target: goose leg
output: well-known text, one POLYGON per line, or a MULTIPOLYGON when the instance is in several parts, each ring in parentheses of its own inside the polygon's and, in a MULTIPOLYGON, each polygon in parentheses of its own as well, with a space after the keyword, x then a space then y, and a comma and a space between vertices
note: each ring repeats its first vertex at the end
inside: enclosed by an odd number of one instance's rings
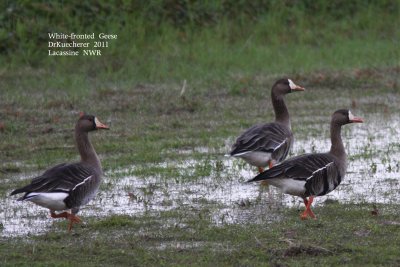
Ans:
POLYGON ((307 198, 303 198, 304 203, 306 207, 306 209, 300 216, 301 219, 303 220, 307 219, 308 215, 308 209, 307 211, 308 202, 307 198))
POLYGON ((271 168, 275 165, 275 161, 274 160, 270 160, 272 161, 269 161, 269 168, 271 168))
POLYGON ((73 214, 66 212, 64 212, 57 214, 53 211, 51 211, 51 217, 54 218, 64 218, 70 221, 69 225, 68 226, 68 231, 71 231, 73 223, 80 223, 81 221, 81 219, 77 216, 73 214))
POLYGON ((81 219, 77 216, 73 214, 70 214, 70 217, 68 218, 70 221, 69 225, 68 226, 68 231, 71 231, 73 223, 80 223, 81 221, 81 219))
POLYGON ((73 223, 80 223, 81 221, 81 219, 75 214, 79 212, 79 207, 77 208, 73 208, 72 207, 71 212, 69 220, 70 219, 69 227, 68 225, 68 230, 71 231, 73 223))
POLYGON ((315 196, 310 196, 308 202, 308 204, 306 208, 308 212, 308 214, 311 218, 316 219, 316 217, 312 210, 311 209, 311 205, 313 201, 314 197, 315 196))
MULTIPOLYGON (((274 160, 270 160, 268 163, 268 167, 271 168, 275 165, 275 161, 274 160)), ((258 169, 259 173, 265 172, 264 171, 264 167, 260 167, 259 165, 258 169)))
POLYGON ((53 211, 49 211, 51 212, 51 217, 54 218, 68 218, 68 214, 69 214, 68 212, 64 212, 57 214, 53 211))
POLYGON ((304 220, 308 218, 308 216, 314 219, 316 219, 316 217, 314 213, 313 213, 311 209, 311 205, 313 201, 314 197, 312 196, 311 195, 307 201, 307 198, 303 198, 304 203, 306 207, 305 211, 300 216, 302 220, 304 220))
MULTIPOLYGON (((264 186, 268 186, 268 182, 266 180, 262 180, 260 184, 264 186)), ((264 168, 262 167, 258 167, 258 169, 259 173, 260 173, 264 172, 264 168)))
MULTIPOLYGON (((269 169, 273 167, 275 165, 275 161, 274 160, 270 160, 268 163, 269 169)), ((264 181, 261 181, 261 185, 267 186, 269 185, 267 181, 266 180, 262 180, 264 181)), ((259 173, 260 173, 264 172, 264 168, 262 167, 258 167, 259 173)))

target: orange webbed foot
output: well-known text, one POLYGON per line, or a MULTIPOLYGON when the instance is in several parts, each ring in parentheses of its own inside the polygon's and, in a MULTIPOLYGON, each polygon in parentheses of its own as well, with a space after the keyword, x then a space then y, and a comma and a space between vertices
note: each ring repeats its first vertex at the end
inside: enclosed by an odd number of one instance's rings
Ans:
POLYGON ((301 220, 304 220, 308 219, 308 214, 305 212, 303 212, 300 216, 301 220))
POLYGON ((68 218, 70 221, 70 222, 68 226, 68 231, 71 231, 72 227, 74 223, 81 223, 82 221, 79 217, 73 214, 70 214, 70 217, 68 218))
POLYGON ((300 218, 303 220, 308 219, 308 217, 313 218, 311 219, 316 219, 316 217, 312 210, 311 209, 311 205, 313 201, 314 197, 312 196, 311 195, 307 201, 307 198, 303 198, 304 203, 306 207, 305 211, 300 215, 300 218))
POLYGON ((79 217, 75 215, 68 212, 63 212, 59 214, 54 213, 56 212, 51 212, 51 217, 54 218, 64 218, 70 221, 69 225, 68 226, 68 231, 71 231, 72 227, 74 223, 81 223, 82 221, 79 217))

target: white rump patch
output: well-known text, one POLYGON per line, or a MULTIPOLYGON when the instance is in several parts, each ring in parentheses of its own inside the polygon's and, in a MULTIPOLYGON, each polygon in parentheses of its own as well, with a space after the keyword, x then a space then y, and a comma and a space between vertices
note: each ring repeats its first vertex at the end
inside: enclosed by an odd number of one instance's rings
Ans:
POLYGON ((266 167, 271 159, 271 153, 256 151, 247 151, 245 152, 244 152, 232 155, 234 157, 238 157, 243 159, 248 163, 251 165, 259 167, 266 167))
POLYGON ((298 86, 290 79, 288 79, 289 85, 291 89, 292 90, 296 88, 298 86))
POLYGON ((354 118, 355 118, 353 114, 352 114, 350 110, 348 112, 348 117, 351 122, 354 118))
POLYGON ((65 204, 64 199, 70 194, 63 192, 32 192, 27 195, 25 200, 31 201, 32 202, 40 206, 47 208, 51 210, 63 210, 67 208, 65 204))
POLYGON ((331 162, 329 163, 325 166, 321 168, 320 168, 313 172, 311 176, 306 179, 307 180, 311 179, 314 175, 316 173, 317 173, 322 170, 327 168, 329 166, 335 162, 331 162))
POLYGON ((75 189, 82 185, 87 181, 92 178, 92 175, 86 178, 81 182, 76 185, 75 186, 72 190, 72 191, 77 190, 75 189))
POLYGON ((305 186, 306 182, 303 180, 286 179, 282 178, 277 178, 275 179, 270 179, 266 180, 267 182, 268 183, 272 185, 281 189, 284 193, 293 195, 298 196, 302 196, 305 192, 305 186))

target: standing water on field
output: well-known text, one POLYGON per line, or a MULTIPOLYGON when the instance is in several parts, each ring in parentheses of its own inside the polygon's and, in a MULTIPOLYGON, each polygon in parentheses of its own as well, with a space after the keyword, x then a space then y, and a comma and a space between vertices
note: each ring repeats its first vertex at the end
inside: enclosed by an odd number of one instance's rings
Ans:
MULTIPOLYGON (((241 160, 223 156, 235 140, 229 139, 220 141, 227 143, 226 147, 215 149, 201 147, 177 152, 188 156, 186 160, 134 166, 106 173, 102 186, 95 199, 81 209, 79 214, 85 224, 85 217, 92 216, 102 217, 117 214, 144 216, 144 214, 179 209, 198 209, 206 207, 210 210, 210 220, 217 225, 251 222, 261 223, 279 220, 281 216, 280 210, 286 207, 297 207, 302 210, 302 202, 301 198, 283 194, 277 188, 261 186, 257 183, 244 183, 257 174, 256 168, 249 166, 241 160), (140 168, 174 171, 157 172, 144 177, 136 174, 140 168), (192 153, 196 154, 198 159, 191 157, 192 153)), ((364 116, 364 124, 345 125, 342 129, 342 137, 348 156, 348 167, 346 177, 338 188, 326 196, 316 198, 313 205, 324 205, 325 200, 332 200, 344 203, 399 203, 400 199, 400 138, 400 123, 396 115, 377 116, 364 116)), ((0 199, 0 221, 3 229, 0 228, 1 236, 13 236, 42 233, 55 228, 47 210, 32 203, 16 201, 17 197, 9 197, 9 191, 6 196, 0 199)), ((298 124, 293 129, 296 138, 291 156, 311 152, 324 152, 330 149, 329 123, 319 119, 305 129, 298 129, 298 124), (318 132, 318 135, 308 136, 308 132, 318 132)), ((9 179, 21 179, 26 177, 10 177, 9 179)))

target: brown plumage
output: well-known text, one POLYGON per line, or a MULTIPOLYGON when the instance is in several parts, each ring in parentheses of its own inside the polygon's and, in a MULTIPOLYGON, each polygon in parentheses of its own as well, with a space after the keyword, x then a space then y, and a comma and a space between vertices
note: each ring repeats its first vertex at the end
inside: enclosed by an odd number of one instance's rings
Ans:
POLYGON ((284 101, 284 95, 296 91, 304 91, 304 88, 294 84, 290 79, 279 79, 273 86, 271 90, 271 99, 275 114, 275 121, 270 123, 255 125, 243 132, 237 139, 231 150, 230 155, 234 157, 238 157, 243 159, 251 165, 259 167, 261 172, 267 165, 271 166, 285 159, 287 156, 293 144, 293 135, 291 129, 290 119, 288 110, 284 101))
POLYGON ((269 184, 281 188, 284 193, 302 197, 307 208, 301 216, 302 220, 308 217, 316 218, 310 207, 314 197, 325 195, 334 190, 341 182, 345 176, 347 165, 347 158, 341 137, 341 126, 351 123, 363 122, 361 118, 357 118, 348 110, 343 109, 335 111, 332 116, 330 129, 331 139, 331 148, 329 152, 325 153, 316 153, 300 155, 286 160, 248 181, 249 182, 266 180, 269 184))
POLYGON ((88 137, 88 132, 100 129, 109 129, 107 125, 102 124, 95 116, 82 114, 81 115, 75 126, 75 140, 81 157, 81 161, 73 163, 63 163, 55 166, 47 170, 41 175, 32 179, 31 183, 21 188, 14 190, 11 195, 26 193, 19 200, 28 200, 38 205, 49 209, 52 218, 65 218, 70 221, 68 229, 71 230, 73 223, 77 223, 81 221, 79 217, 76 216, 81 206, 87 204, 96 194, 101 182, 102 168, 98 157, 88 137), (71 213, 65 212, 56 214, 55 211, 67 210, 71 208, 71 213))

